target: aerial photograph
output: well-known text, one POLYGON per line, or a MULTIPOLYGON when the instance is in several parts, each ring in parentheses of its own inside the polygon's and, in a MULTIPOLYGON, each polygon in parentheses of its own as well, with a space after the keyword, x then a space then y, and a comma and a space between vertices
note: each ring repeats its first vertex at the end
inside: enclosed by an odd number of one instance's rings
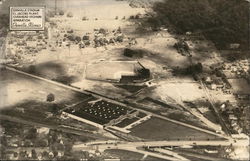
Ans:
POLYGON ((48 160, 93 161, 249 161, 250 147, 250 6, 250 0, 0 0, 0 160, 48 160))

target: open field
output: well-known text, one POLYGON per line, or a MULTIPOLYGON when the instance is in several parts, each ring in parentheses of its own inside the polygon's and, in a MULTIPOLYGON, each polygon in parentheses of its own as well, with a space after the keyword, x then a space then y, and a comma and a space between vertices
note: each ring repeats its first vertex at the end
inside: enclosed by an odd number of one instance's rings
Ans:
POLYGON ((46 103, 47 95, 51 93, 55 95, 55 99, 54 103, 59 104, 66 104, 71 105, 69 104, 75 103, 84 99, 88 98, 89 96, 84 94, 80 94, 71 90, 66 89, 37 79, 7 70, 3 71, 1 71, 0 83, 1 105, 0 104, 1 109, 23 103, 28 101, 29 102, 39 102, 46 103))
POLYGON ((159 85, 155 90, 155 93, 159 94, 157 95, 164 97, 161 99, 166 100, 166 97, 169 97, 177 101, 192 101, 202 99, 206 96, 205 95, 202 89, 199 88, 200 85, 197 83, 191 80, 190 81, 190 82, 181 81, 180 79, 176 79, 172 81, 161 81, 159 85))
POLYGON ((122 76, 127 76, 125 75, 131 76, 135 76, 136 74, 136 72, 135 71, 142 68, 137 62, 133 61, 110 61, 106 62, 102 61, 101 62, 93 64, 90 64, 86 66, 86 77, 87 79, 102 80, 115 80, 119 81, 120 80, 122 76))
POLYGON ((195 116, 190 114, 191 113, 181 111, 179 110, 173 110, 166 112, 165 116, 166 115, 169 119, 170 118, 174 120, 177 120, 181 122, 187 123, 191 125, 192 125, 205 129, 214 131, 214 129, 209 128, 207 125, 202 122, 196 117, 195 116))
MULTIPOLYGON (((120 26, 124 26, 126 23, 126 21, 120 21, 125 18, 125 19, 129 18, 132 14, 133 15, 140 13, 144 13, 144 9, 140 8, 131 8, 127 2, 108 0, 103 1, 101 0, 72 0, 74 1, 61 0, 61 1, 58 5, 59 10, 63 10, 65 12, 65 15, 60 17, 60 20, 63 20, 69 22, 67 23, 64 22, 60 24, 61 27, 66 28, 71 28, 78 31, 85 32, 93 31, 93 29, 103 27, 103 28, 112 29, 117 28, 120 26), (71 18, 67 18, 66 15, 69 12, 73 13, 73 17, 71 18), (82 17, 86 17, 87 21, 82 21, 82 17)), ((54 5, 53 1, 48 2, 52 8, 53 10, 54 5)))
POLYGON ((137 126, 131 129, 131 135, 134 135, 145 139, 154 140, 179 140, 177 139, 184 140, 194 139, 197 140, 204 140, 211 139, 209 140, 219 139, 218 137, 208 134, 189 128, 179 125, 170 122, 157 118, 154 117, 149 120, 148 120, 137 126))

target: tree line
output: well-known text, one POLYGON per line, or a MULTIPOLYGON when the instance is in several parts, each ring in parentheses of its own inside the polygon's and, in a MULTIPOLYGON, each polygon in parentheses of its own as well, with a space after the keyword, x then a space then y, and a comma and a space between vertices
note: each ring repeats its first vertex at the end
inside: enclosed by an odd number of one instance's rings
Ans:
POLYGON ((194 34, 200 33, 208 39, 213 41, 218 48, 222 49, 227 48, 230 43, 236 43, 240 44, 241 48, 244 49, 248 48, 249 42, 249 2, 242 0, 163 0, 165 1, 154 3, 153 10, 155 14, 154 16, 147 19, 147 22, 152 25, 153 28, 157 28, 163 26, 172 27, 177 34, 184 34, 187 32, 191 32, 194 34))

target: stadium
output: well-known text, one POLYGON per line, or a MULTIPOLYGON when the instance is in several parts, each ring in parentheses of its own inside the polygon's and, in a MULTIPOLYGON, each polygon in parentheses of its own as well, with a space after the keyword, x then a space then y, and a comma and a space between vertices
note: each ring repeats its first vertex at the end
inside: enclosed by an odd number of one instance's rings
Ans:
POLYGON ((91 97, 85 101, 80 103, 73 106, 67 107, 62 111, 63 115, 75 119, 79 121, 84 122, 99 128, 103 128, 108 127, 121 131, 121 132, 130 133, 129 129, 133 127, 150 118, 151 117, 146 114, 138 111, 121 105, 112 103, 104 100, 91 97))
POLYGON ((136 61, 103 61, 96 63, 87 65, 86 68, 86 79, 104 81, 114 82, 127 83, 131 83, 142 82, 149 79, 150 77, 150 73, 149 69, 147 69, 140 63, 136 61))

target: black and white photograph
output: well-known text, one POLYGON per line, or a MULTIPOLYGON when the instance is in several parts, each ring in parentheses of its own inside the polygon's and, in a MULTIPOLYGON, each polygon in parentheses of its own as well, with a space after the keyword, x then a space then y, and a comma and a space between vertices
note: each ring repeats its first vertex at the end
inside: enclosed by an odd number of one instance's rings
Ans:
POLYGON ((88 161, 249 161, 250 143, 250 0, 244 0, 0 0, 0 160, 43 160, 88 161))

